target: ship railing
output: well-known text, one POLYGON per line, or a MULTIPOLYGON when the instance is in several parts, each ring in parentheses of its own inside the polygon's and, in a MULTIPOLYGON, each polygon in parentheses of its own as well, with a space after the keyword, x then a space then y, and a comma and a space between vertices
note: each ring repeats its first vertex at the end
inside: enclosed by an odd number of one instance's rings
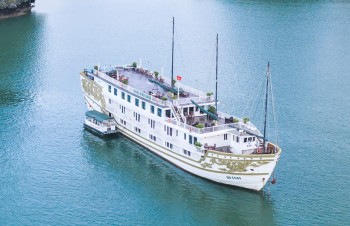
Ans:
MULTIPOLYGON (((181 83, 180 88, 181 88, 186 92, 188 92, 194 95, 196 97, 186 98, 179 98, 179 104, 192 104, 190 100, 191 99, 198 103, 208 102, 209 101, 213 101, 213 97, 211 96, 208 97, 205 92, 199 90, 181 83)), ((113 65, 115 66, 109 65, 111 66, 107 66, 99 67, 99 72, 100 72, 104 73, 112 70, 116 70, 116 71, 133 69, 133 67, 125 65, 113 65)), ((171 84, 171 79, 162 75, 162 79, 163 79, 165 83, 171 84)), ((148 71, 151 75, 155 73, 145 68, 140 68, 146 71, 148 71)), ((93 70, 96 71, 98 70, 93 70)))
POLYGON ((177 100, 179 104, 180 105, 184 105, 189 104, 193 105, 194 104, 190 101, 193 100, 195 102, 199 104, 203 103, 212 102, 213 100, 209 98, 205 97, 192 97, 188 98, 178 98, 177 100))
POLYGON ((224 130, 228 130, 237 129, 239 130, 242 129, 242 131, 238 131, 234 133, 237 135, 241 135, 246 131, 251 132, 249 133, 256 134, 260 132, 251 129, 241 123, 231 123, 214 126, 207 127, 203 128, 197 128, 192 126, 185 123, 180 122, 175 119, 171 118, 166 118, 166 121, 171 124, 176 125, 189 131, 192 132, 200 134, 216 132, 224 130))
MULTIPOLYGON (((189 86, 185 85, 181 83, 180 88, 181 88, 185 91, 191 93, 195 95, 198 95, 200 97, 206 97, 206 93, 204 93, 204 92, 189 86)), ((171 79, 167 77, 163 76, 162 77, 166 83, 171 84, 171 79)))
POLYGON ((169 105, 168 101, 164 101, 160 99, 148 94, 136 89, 121 82, 109 76, 103 72, 99 71, 100 70, 93 69, 93 74, 98 76, 99 77, 112 83, 113 84, 115 84, 123 89, 142 97, 147 99, 152 102, 158 105, 166 106, 170 106, 169 105))
POLYGON ((256 130, 257 128, 249 121, 245 123, 244 123, 243 119, 236 116, 233 116, 223 112, 218 111, 217 114, 218 112, 218 117, 222 119, 237 119, 240 124, 243 130, 244 129, 256 130))

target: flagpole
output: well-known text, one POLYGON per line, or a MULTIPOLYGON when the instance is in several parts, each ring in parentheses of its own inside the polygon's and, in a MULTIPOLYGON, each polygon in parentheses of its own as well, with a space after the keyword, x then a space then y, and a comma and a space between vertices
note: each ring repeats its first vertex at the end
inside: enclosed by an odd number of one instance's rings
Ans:
POLYGON ((215 113, 217 116, 217 91, 218 75, 218 35, 217 33, 216 40, 216 83, 215 98, 215 113))
POLYGON ((170 84, 172 89, 173 87, 173 81, 174 77, 173 79, 174 64, 174 25, 175 27, 174 22, 174 16, 173 19, 173 23, 172 38, 172 62, 171 75, 171 79, 170 84))

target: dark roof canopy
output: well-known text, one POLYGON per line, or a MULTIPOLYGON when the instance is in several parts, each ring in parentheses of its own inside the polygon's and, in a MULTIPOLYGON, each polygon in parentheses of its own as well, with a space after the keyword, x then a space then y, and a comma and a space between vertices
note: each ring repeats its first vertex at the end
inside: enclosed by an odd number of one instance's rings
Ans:
POLYGON ((84 114, 88 117, 93 118, 98 121, 102 122, 113 118, 108 116, 95 110, 91 110, 89 111, 88 111, 84 114))

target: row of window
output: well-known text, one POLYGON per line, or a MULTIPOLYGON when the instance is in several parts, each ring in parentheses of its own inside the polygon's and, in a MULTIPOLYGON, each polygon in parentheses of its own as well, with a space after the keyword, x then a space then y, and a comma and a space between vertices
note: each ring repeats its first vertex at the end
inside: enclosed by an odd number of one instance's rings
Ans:
MULTIPOLYGON (((172 148, 174 147, 172 143, 165 141, 165 146, 170 149, 174 149, 172 148)), ((155 143, 157 139, 157 137, 151 134, 149 134, 149 139, 154 141, 155 143)), ((191 152, 184 149, 183 148, 183 153, 186 155, 191 156, 191 152)), ((137 127, 134 127, 134 131, 138 133, 141 133, 141 129, 137 127)), ((126 121, 122 119, 120 119, 120 121, 122 125, 126 125, 126 121)), ((154 123, 153 119, 148 121, 152 124, 152 122, 154 123)), ((192 141, 192 137, 190 134, 189 136, 192 141)), ((196 136, 195 138, 194 136, 194 140, 197 140, 196 136)), ((185 136, 186 138, 186 135, 185 136)))
MULTIPOLYGON (((112 87, 110 85, 109 84, 108 87, 108 92, 112 93, 111 92, 112 87)), ((117 96, 117 88, 114 88, 114 95, 117 96)))
POLYGON ((249 138, 244 138, 244 143, 249 142, 255 141, 255 137, 247 137, 249 138))
MULTIPOLYGON (((141 108, 144 110, 146 110, 146 103, 145 101, 141 101, 141 108)), ((162 110, 163 109, 159 108, 157 110, 157 115, 160 117, 162 117, 162 110)), ((135 98, 135 106, 139 107, 140 105, 140 100, 137 98, 135 98)), ((154 114, 155 114, 155 106, 153 105, 151 105, 150 110, 151 113, 154 114)), ((127 94, 127 100, 130 104, 131 102, 131 95, 127 94)), ((125 92, 121 92, 121 97, 124 101, 125 99, 125 92)), ((118 95, 118 91, 117 88, 114 88, 114 95, 116 96, 118 95)), ((108 92, 112 93, 111 92, 112 88, 109 84, 108 86, 108 92)), ((110 102, 111 104, 111 101, 110 102)))
MULTIPOLYGON (((188 138, 189 144, 193 144, 194 145, 197 141, 197 137, 190 135, 188 136, 189 140, 188 138)), ((187 136, 185 132, 184 134, 184 139, 185 141, 187 136)))

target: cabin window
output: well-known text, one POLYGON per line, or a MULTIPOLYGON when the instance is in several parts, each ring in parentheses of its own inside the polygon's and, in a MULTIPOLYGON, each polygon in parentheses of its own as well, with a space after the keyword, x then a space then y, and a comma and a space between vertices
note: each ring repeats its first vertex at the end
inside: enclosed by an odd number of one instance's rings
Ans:
POLYGON ((197 141, 197 137, 194 137, 194 138, 193 142, 194 140, 193 144, 195 144, 197 141))
POLYGON ((244 143, 248 142, 247 141, 247 138, 244 138, 244 143))
POLYGON ((171 116, 171 114, 170 110, 166 110, 166 117, 170 118, 171 116))
POLYGON ((112 93, 111 92, 111 87, 112 86, 108 85, 108 92, 112 93))
POLYGON ((135 98, 135 104, 138 108, 139 106, 139 99, 137 98, 135 98))
POLYGON ((187 149, 183 149, 183 153, 186 155, 191 156, 191 152, 186 150, 187 149))
POLYGON ((189 144, 192 144, 192 135, 189 135, 189 144))
POLYGON ((188 108, 183 108, 183 112, 184 116, 187 116, 188 114, 188 108))
POLYGON ((129 95, 127 95, 127 100, 130 104, 131 100, 131 96, 129 95))
POLYGON ((224 140, 227 140, 227 134, 224 134, 224 140))
POLYGON ((176 136, 178 136, 178 130, 176 130, 176 136))
POLYGON ((186 140, 186 133, 184 133, 184 140, 186 140))
POLYGON ((140 114, 134 112, 134 116, 136 121, 140 122, 140 114))
POLYGON ((237 135, 236 140, 239 144, 239 137, 237 135))
POLYGON ((117 96, 117 90, 118 89, 114 88, 114 95, 117 96))
POLYGON ((141 131, 138 127, 134 127, 135 132, 141 133, 141 131))
POLYGON ((251 142, 252 141, 252 137, 249 137, 248 140, 248 142, 251 142))
POLYGON ((171 148, 169 149, 173 149, 173 144, 169 143, 170 142, 165 142, 166 147, 171 148))
POLYGON ((158 108, 157 115, 160 117, 162 117, 162 109, 158 108))
POLYGON ((109 104, 113 103, 112 102, 110 98, 109 100, 109 104))
POLYGON ((122 92, 122 99, 125 100, 125 94, 126 93, 122 92))
POLYGON ((232 139, 233 137, 233 141, 235 141, 235 136, 233 134, 232 139))
POLYGON ((125 113, 125 107, 120 105, 121 107, 122 113, 126 114, 125 113))
POLYGON ((155 121, 150 119, 148 119, 148 123, 150 124, 151 128, 153 128, 154 130, 155 126, 155 121))
POLYGON ((150 134, 149 133, 149 138, 154 141, 156 141, 156 136, 154 136, 150 134))
POLYGON ((172 136, 172 132, 174 130, 170 127, 167 127, 167 135, 172 136))
POLYGON ((121 124, 124 125, 122 124, 126 125, 126 121, 125 121, 121 119, 120 120, 121 124))
POLYGON ((146 108, 146 102, 142 101, 142 109, 145 110, 146 108))
POLYGON ((150 109, 151 113, 155 114, 153 113, 155 113, 155 108, 152 104, 150 109))
POLYGON ((255 141, 255 137, 253 137, 253 141, 255 141))

